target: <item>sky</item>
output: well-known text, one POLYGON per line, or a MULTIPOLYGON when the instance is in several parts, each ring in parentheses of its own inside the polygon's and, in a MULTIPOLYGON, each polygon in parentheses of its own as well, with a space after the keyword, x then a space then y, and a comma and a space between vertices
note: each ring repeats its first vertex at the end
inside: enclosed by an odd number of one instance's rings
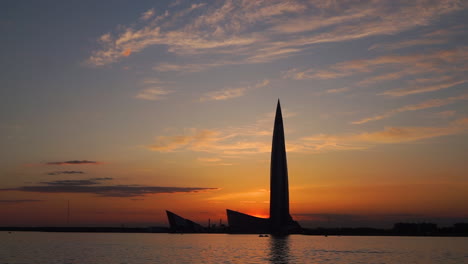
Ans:
POLYGON ((150 226, 167 225, 165 209, 205 225, 209 220, 227 222, 225 210, 229 209, 268 218, 270 154, 275 107, 279 97, 283 111, 289 174, 291 216, 305 227, 391 227, 394 222, 433 222, 443 226, 468 220, 468 19, 468 2, 452 0, 379 1, 375 0, 207 1, 51 1, 19 1, 5 0, 0 13, 0 226, 150 226))

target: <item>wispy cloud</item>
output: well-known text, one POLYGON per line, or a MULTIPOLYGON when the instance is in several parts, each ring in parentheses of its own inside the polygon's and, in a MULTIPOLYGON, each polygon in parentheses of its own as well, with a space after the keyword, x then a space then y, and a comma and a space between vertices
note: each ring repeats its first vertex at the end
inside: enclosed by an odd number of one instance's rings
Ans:
POLYGON ((0 200, 0 203, 9 204, 17 204, 24 203, 37 202, 41 202, 45 200, 28 199, 23 199, 25 200, 0 200))
POLYGON ((158 136, 155 144, 147 146, 151 150, 165 152, 188 150, 198 152, 203 152, 225 154, 229 155, 244 154, 251 154, 267 152, 270 150, 270 146, 265 142, 260 142, 253 139, 247 140, 241 140, 238 135, 239 134, 220 130, 201 130, 191 129, 189 134, 185 135, 167 136, 158 136))
POLYGON ((389 51, 394 50, 401 49, 409 47, 417 46, 432 45, 443 44, 448 42, 448 39, 414 39, 410 40, 406 40, 397 42, 372 45, 369 49, 370 50, 378 49, 391 50, 389 51))
POLYGON ((468 93, 460 96, 452 97, 441 99, 434 99, 422 102, 422 103, 408 105, 391 110, 381 114, 351 122, 353 124, 362 124, 373 121, 381 120, 395 115, 401 113, 409 111, 413 111, 431 108, 438 107, 454 103, 458 101, 464 100, 468 100, 468 93))
POLYGON ((396 97, 429 92, 432 92, 457 86, 467 82, 465 75, 468 71, 468 47, 461 47, 449 50, 440 50, 422 54, 396 55, 382 56, 370 59, 347 61, 338 63, 325 68, 313 68, 302 70, 295 68, 287 71, 283 73, 283 78, 299 80, 309 79, 324 80, 358 76, 362 78, 355 86, 366 86, 387 81, 396 80, 411 79, 406 81, 406 87, 388 90, 379 94, 384 95, 396 97), (428 79, 426 75, 433 75, 428 79))
POLYGON ((94 186, 81 185, 38 185, 34 186, 25 186, 14 188, 4 189, 0 189, 0 191, 15 191, 39 193, 75 193, 92 194, 103 197, 136 197, 154 194, 173 193, 193 193, 213 190, 217 190, 217 188, 191 187, 167 187, 153 186, 131 185, 94 186))
POLYGON ((154 78, 155 77, 151 78, 146 78, 141 81, 142 84, 145 85, 157 85, 166 84, 170 82, 163 81, 158 78, 154 78))
POLYGON ((330 66, 326 69, 317 69, 313 68, 305 70, 293 69, 285 73, 283 77, 295 79, 333 79, 345 77, 358 74, 362 74, 374 72, 383 67, 390 67, 391 70, 397 69, 397 71, 384 73, 382 76, 389 76, 389 74, 397 74, 397 77, 388 77, 384 78, 380 76, 383 80, 399 78, 405 76, 431 72, 436 73, 445 73, 452 70, 459 72, 463 72, 467 70, 466 58, 468 57, 468 48, 464 47, 450 50, 441 50, 423 54, 397 55, 381 56, 376 58, 364 60, 357 60, 342 62, 330 66), (406 70, 402 71, 402 66, 406 70))
POLYGON ((414 87, 399 89, 389 90, 382 93, 384 95, 396 96, 396 97, 409 95, 436 91, 453 87, 467 82, 467 80, 462 80, 458 81, 454 81, 445 83, 442 83, 431 85, 419 87, 414 87))
POLYGON ((200 157, 196 159, 203 164, 209 166, 230 166, 234 164, 223 161, 223 159, 214 157, 200 157))
POLYGON ((155 15, 155 9, 153 8, 151 9, 150 9, 141 14, 140 18, 141 20, 145 20, 145 21, 150 19, 151 18, 155 15))
MULTIPOLYGON (((225 54, 221 61, 201 62, 202 65, 221 64, 234 60, 240 63, 261 63, 298 54, 320 43, 348 41, 372 36, 394 34, 412 29, 416 27, 428 25, 439 17, 466 8, 467 4, 462 1, 451 0, 443 1, 415 1, 394 5, 389 2, 371 0, 363 1, 335 1, 331 2, 315 1, 304 2, 299 0, 283 1, 279 0, 263 1, 232 1, 228 0, 209 4, 179 4, 157 14, 156 9, 150 9, 141 15, 138 23, 127 26, 119 26, 115 32, 103 34, 99 39, 100 48, 94 51, 88 59, 88 63, 95 66, 101 66, 113 63, 125 57, 142 51, 151 46, 165 47, 167 51, 181 56, 197 54, 205 55, 212 54, 225 54)), ((162 70, 161 64, 157 69, 162 70)))
POLYGON ((350 88, 348 87, 341 87, 343 88, 330 89, 326 90, 326 93, 333 94, 346 92, 350 90, 350 88))
POLYGON ((67 161, 62 161, 48 162, 44 164, 49 165, 90 165, 88 164, 95 165, 100 164, 100 163, 96 161, 82 160, 71 160, 67 161))
MULTIPOLYGON (((261 116, 255 123, 236 127, 231 127, 215 129, 201 129, 191 128, 175 135, 158 136, 153 144, 146 146, 150 150, 162 152, 187 151, 214 153, 220 155, 245 155, 271 152, 271 128, 274 112, 261 116)), ((283 117, 285 119, 296 115, 284 108, 283 117)))
POLYGON ((165 95, 167 95, 173 92, 174 91, 166 90, 165 89, 158 87, 154 87, 156 88, 148 88, 140 91, 135 97, 135 98, 140 99, 154 101, 162 100, 166 98, 165 95))
POLYGON ((403 40, 391 41, 393 42, 379 43, 375 44, 370 47, 369 46, 369 50, 385 50, 390 51, 412 47, 419 46, 439 45, 447 43, 451 41, 456 37, 466 34, 465 25, 458 25, 458 26, 441 29, 439 29, 425 33, 420 36, 415 37, 411 39, 403 40))
POLYGON ((204 96, 200 98, 200 101, 222 100, 225 100, 243 96, 248 88, 242 87, 240 88, 229 88, 218 91, 209 92, 204 95, 204 96))
POLYGON ((53 171, 55 172, 50 172, 46 174, 49 175, 53 175, 51 176, 55 175, 68 174, 84 174, 84 172, 82 171, 53 171))
POLYGON ((225 100, 243 96, 248 90, 250 90, 267 86, 269 84, 269 80, 262 80, 264 81, 260 82, 253 86, 240 87, 234 88, 228 88, 217 91, 214 91, 206 93, 205 95, 200 98, 200 101, 224 100, 225 100))
POLYGON ((467 119, 462 119, 457 122, 453 123, 448 126, 442 127, 391 127, 387 128, 382 131, 373 132, 369 133, 364 133, 354 136, 354 139, 365 142, 380 143, 395 143, 408 142, 437 137, 457 134, 465 132, 468 128, 468 124, 467 119))
POLYGON ((445 126, 425 127, 420 127, 416 126, 412 127, 387 127, 383 130, 370 132, 363 132, 354 134, 336 135, 331 135, 321 134, 302 138, 305 146, 317 150, 347 150, 366 149, 379 144, 385 144, 404 143, 439 137, 465 133, 468 131, 468 118, 462 118, 452 122, 445 126))
MULTIPOLYGON (((92 178, 84 180, 61 180, 45 182, 40 182, 41 185, 23 186, 11 188, 0 189, 0 191, 17 191, 24 192, 47 193, 79 193, 92 194, 103 197, 132 197, 143 196, 151 194, 200 192, 212 190, 217 190, 217 188, 195 187, 166 187, 156 186, 134 185, 102 185, 102 181, 110 181, 114 178, 104 177, 102 178, 92 178)), ((35 201, 41 201, 39 200, 0 200, 0 202, 8 203, 15 203, 35 201)))
POLYGON ((59 180, 53 181, 41 182, 41 184, 49 185, 54 186, 67 186, 86 185, 94 185, 101 184, 102 181, 106 181, 113 180, 113 178, 105 177, 103 178, 94 178, 79 180, 59 180))
MULTIPOLYGON (((149 150, 164 152, 173 152, 186 151, 212 153, 220 156, 225 155, 239 157, 246 157, 253 154, 266 153, 271 152, 271 138, 266 136, 271 136, 271 130, 267 128, 271 126, 271 119, 269 115, 267 123, 262 117, 255 125, 249 125, 235 128, 203 130, 197 129, 187 129, 184 134, 157 137, 154 144, 146 146, 149 150)), ((365 150, 380 144, 392 144, 412 142, 433 138, 464 133, 468 130, 468 118, 461 118, 442 126, 426 127, 422 126, 404 127, 386 127, 382 130, 361 132, 352 134, 318 134, 299 138, 289 137, 286 148, 289 153, 319 153, 335 151, 365 150)), ((463 96, 431 100, 418 104, 405 106, 392 111, 391 114, 400 113, 406 111, 413 111, 437 106, 452 103, 458 100, 468 99, 463 96)), ((370 118, 360 123, 370 122, 370 118)), ((215 158, 212 162, 222 162, 215 158)), ((200 160, 208 163, 212 159, 204 160, 200 160)), ((376 116, 371 120, 379 120, 376 116)), ((387 114, 384 118, 391 115, 387 114)))
POLYGON ((222 160, 219 158, 198 158, 199 161, 204 162, 208 162, 212 163, 213 162, 218 162, 222 160))
POLYGON ((454 116, 456 113, 457 112, 452 110, 449 110, 440 112, 434 114, 433 116, 439 118, 448 118, 454 116))
POLYGON ((244 62, 237 60, 227 61, 219 60, 221 61, 202 63, 187 63, 179 64, 163 62, 153 67, 153 70, 160 72, 199 72, 207 69, 225 65, 226 65, 240 64, 244 62))

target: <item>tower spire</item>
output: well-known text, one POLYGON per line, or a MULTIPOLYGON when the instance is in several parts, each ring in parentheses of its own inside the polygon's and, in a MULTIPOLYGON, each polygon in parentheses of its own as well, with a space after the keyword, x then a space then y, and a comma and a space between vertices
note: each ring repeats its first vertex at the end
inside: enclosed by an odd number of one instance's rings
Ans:
POLYGON ((292 219, 289 213, 289 206, 288 175, 285 142, 283 123, 280 101, 278 98, 273 133, 271 158, 270 173, 270 226, 272 233, 286 233, 288 227, 291 223, 292 219))
POLYGON ((230 232, 237 233, 263 233, 268 232, 273 235, 287 235, 293 233, 301 233, 302 229, 298 223, 291 218, 289 211, 289 201, 288 178, 286 151, 282 114, 280 101, 278 98, 273 131, 270 172, 270 215, 269 219, 256 217, 227 209, 227 214, 230 232))

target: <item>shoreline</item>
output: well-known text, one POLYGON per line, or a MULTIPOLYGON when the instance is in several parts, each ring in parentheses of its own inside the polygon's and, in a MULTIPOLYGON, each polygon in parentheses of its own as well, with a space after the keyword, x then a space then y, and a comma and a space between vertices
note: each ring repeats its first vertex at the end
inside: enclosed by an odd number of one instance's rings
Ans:
MULTIPOLYGON (((233 233, 226 230, 209 230, 201 232, 181 233, 173 232, 167 227, 149 227, 145 228, 129 227, 0 227, 0 232, 32 232, 79 233, 152 233, 187 234, 261 234, 259 233, 233 233)), ((456 232, 449 228, 431 232, 419 232, 415 231, 409 232, 403 232, 390 229, 358 228, 320 228, 310 229, 304 228, 302 233, 296 233, 301 235, 318 236, 391 236, 400 237, 404 236, 417 237, 468 237, 468 232, 456 232)))

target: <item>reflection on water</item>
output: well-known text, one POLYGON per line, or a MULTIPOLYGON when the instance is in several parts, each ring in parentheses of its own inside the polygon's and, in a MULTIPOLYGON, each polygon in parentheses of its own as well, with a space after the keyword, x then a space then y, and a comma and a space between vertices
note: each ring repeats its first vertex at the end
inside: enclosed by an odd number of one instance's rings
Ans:
POLYGON ((81 264, 86 263, 99 264, 103 263, 138 264, 163 263, 189 264, 196 263, 245 263, 288 264, 303 263, 326 264, 359 264, 368 263, 391 264, 409 263, 414 264, 455 264, 468 263, 468 254, 466 250, 468 243, 467 237, 352 237, 291 235, 286 237, 258 237, 258 235, 198 234, 136 234, 76 233, 0 232, 0 264, 20 264, 54 263, 81 264))
POLYGON ((271 263, 280 264, 288 264, 290 260, 289 236, 285 236, 279 237, 271 236, 270 239, 269 244, 270 250, 269 255, 269 259, 271 263))

